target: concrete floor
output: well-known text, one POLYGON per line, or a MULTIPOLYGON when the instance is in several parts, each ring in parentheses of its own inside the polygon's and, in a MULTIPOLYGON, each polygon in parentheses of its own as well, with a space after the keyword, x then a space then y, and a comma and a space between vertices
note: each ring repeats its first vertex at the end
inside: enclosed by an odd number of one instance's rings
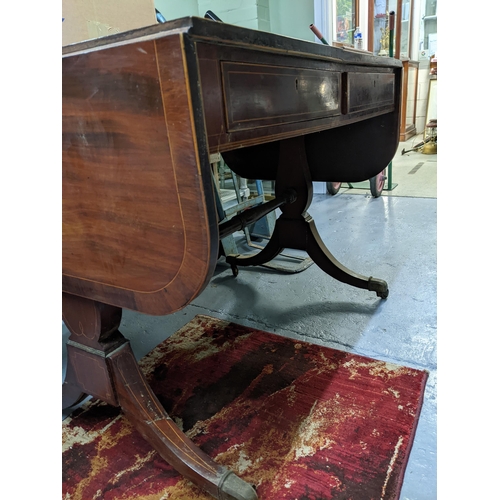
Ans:
POLYGON ((388 282, 390 291, 387 301, 377 298, 375 293, 357 289, 335 281, 314 265, 299 274, 286 274, 264 268, 241 268, 235 279, 228 265, 220 258, 214 276, 208 286, 194 302, 181 311, 165 317, 152 317, 124 310, 121 331, 130 340, 138 360, 198 314, 205 314, 297 339, 429 371, 429 376, 422 411, 401 494, 401 500, 432 500, 437 498, 436 424, 437 420, 436 285, 436 184, 437 156, 413 152, 403 156, 400 151, 418 143, 421 137, 415 137, 401 144, 393 162, 393 181, 398 187, 378 198, 371 197, 368 189, 342 189, 336 196, 315 193, 309 212, 314 218, 320 234, 332 254, 345 266, 358 273, 383 279, 388 282))

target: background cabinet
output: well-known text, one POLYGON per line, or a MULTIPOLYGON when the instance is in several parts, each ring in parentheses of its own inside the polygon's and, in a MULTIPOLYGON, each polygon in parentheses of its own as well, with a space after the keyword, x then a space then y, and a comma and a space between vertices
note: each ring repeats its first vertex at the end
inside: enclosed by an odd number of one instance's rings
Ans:
POLYGON ((399 141, 405 141, 416 134, 416 120, 418 81, 419 62, 411 60, 407 58, 401 58, 403 65, 402 100, 400 123, 400 132, 399 141))

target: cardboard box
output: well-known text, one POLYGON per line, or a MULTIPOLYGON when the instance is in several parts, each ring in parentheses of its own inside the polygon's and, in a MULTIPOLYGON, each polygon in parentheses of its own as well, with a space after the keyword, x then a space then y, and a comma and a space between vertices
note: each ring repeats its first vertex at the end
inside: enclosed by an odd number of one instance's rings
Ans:
POLYGON ((82 41, 110 35, 121 32, 157 24, 154 0, 62 0, 62 46, 82 41))

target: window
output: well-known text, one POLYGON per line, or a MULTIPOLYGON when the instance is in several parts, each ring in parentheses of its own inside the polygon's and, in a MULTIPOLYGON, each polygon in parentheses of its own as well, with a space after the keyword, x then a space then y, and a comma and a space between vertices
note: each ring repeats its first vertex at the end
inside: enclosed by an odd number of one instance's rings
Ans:
POLYGON ((335 41, 345 44, 353 44, 354 42, 353 36, 357 25, 357 5, 359 0, 333 0, 335 5, 335 24, 333 32, 335 33, 335 41))
POLYGON ((430 55, 436 54, 437 50, 437 0, 425 0, 425 4, 424 15, 422 20, 423 24, 421 31, 421 50, 428 50, 430 55))
MULTIPOLYGON (((396 12, 397 6, 397 0, 373 0, 374 11, 373 12, 373 46, 371 49, 375 55, 388 56, 389 54, 389 12, 394 11, 396 12)), ((397 27, 395 26, 394 38, 396 39, 397 35, 397 27)))
POLYGON ((393 10, 395 14, 394 33, 394 48, 393 56, 398 59, 403 58, 410 58, 411 54, 412 24, 412 14, 413 4, 412 0, 369 0, 368 7, 368 29, 369 35, 367 48, 376 55, 389 56, 389 13, 393 10))
POLYGON ((410 57, 410 40, 411 30, 410 26, 411 8, 411 0, 403 0, 401 8, 401 24, 400 57, 410 57))

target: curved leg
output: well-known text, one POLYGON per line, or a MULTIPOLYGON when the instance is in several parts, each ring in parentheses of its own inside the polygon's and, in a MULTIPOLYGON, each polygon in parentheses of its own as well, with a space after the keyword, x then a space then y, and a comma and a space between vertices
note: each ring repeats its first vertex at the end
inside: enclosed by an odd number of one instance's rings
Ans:
POLYGON ((272 238, 276 238, 276 245, 285 248, 305 250, 315 263, 325 272, 334 278, 347 284, 371 291, 375 291, 378 296, 384 299, 388 297, 388 284, 383 280, 358 274, 348 269, 335 259, 321 239, 312 218, 307 212, 312 200, 312 182, 306 155, 303 136, 281 141, 279 162, 277 174, 276 187, 277 194, 292 188, 297 194, 295 202, 281 206, 282 214, 277 220, 272 238))
POLYGON ((354 272, 342 265, 329 251, 320 237, 313 219, 309 215, 303 219, 308 228, 307 231, 309 235, 306 245, 306 251, 316 264, 325 272, 334 278, 344 283, 360 288, 376 292, 377 296, 386 299, 389 292, 387 283, 383 280, 371 277, 367 277, 354 272))
POLYGON ((378 297, 388 298, 388 284, 383 280, 358 274, 348 269, 335 259, 324 244, 319 235, 313 220, 307 211, 312 201, 313 194, 312 183, 303 136, 297 137, 280 141, 279 160, 277 169, 276 190, 276 197, 282 196, 287 192, 293 191, 295 195, 294 199, 280 206, 282 214, 276 222, 274 231, 268 244, 260 253, 248 257, 228 256, 226 260, 232 266, 233 274, 237 274, 237 265, 247 266, 264 264, 273 259, 286 248, 301 250, 305 250, 314 262, 325 272, 334 278, 347 284, 371 291, 375 291, 378 297))
POLYGON ((109 360, 112 371, 119 403, 124 413, 149 443, 153 445, 160 455, 179 472, 216 498, 221 499, 234 499, 243 500, 258 499, 254 488, 225 467, 216 463, 206 454, 192 443, 176 425, 168 415, 146 381, 137 363, 128 342, 110 355, 109 360))
POLYGON ((225 467, 218 464, 189 440, 172 421, 150 388, 139 367, 128 342, 118 330, 121 319, 121 309, 84 298, 63 294, 63 318, 71 334, 68 344, 68 366, 66 379, 63 385, 63 406, 70 400, 70 405, 74 404, 73 399, 82 394, 89 394, 112 405, 121 407, 125 415, 135 426, 146 440, 157 450, 159 454, 179 472, 205 491, 220 500, 257 500, 256 490, 225 467))
POLYGON ((280 245, 279 236, 279 231, 275 230, 270 239, 265 247, 259 252, 253 255, 246 256, 230 255, 226 256, 226 262, 231 265, 234 274, 236 274, 235 269, 237 265, 246 266, 255 266, 264 264, 269 262, 279 255, 285 248, 280 245))

